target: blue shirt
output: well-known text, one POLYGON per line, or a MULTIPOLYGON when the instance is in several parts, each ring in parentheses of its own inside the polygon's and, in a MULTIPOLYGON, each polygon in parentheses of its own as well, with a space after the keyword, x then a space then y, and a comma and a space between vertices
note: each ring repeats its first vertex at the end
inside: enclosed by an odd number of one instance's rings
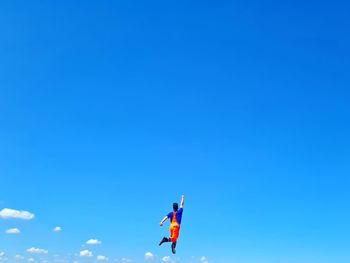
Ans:
MULTIPOLYGON (((180 225, 181 223, 181 221, 183 212, 183 208, 180 208, 176 213, 176 220, 180 225)), ((173 213, 175 212, 171 212, 167 215, 168 219, 169 217, 171 221, 173 217, 173 213)))

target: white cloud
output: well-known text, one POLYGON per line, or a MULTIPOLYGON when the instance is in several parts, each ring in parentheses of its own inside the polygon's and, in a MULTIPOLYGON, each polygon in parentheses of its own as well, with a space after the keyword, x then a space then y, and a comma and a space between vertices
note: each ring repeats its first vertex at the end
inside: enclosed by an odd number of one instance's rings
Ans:
POLYGON ((21 231, 17 228, 12 228, 5 231, 7 234, 19 234, 20 232, 21 231))
POLYGON ((0 251, 0 261, 8 261, 8 258, 7 257, 3 257, 5 256, 5 252, 0 251))
POLYGON ((154 260, 154 255, 150 252, 146 252, 144 256, 144 259, 147 260, 154 260))
POLYGON ((34 247, 27 249, 28 254, 29 253, 36 254, 48 254, 48 251, 44 249, 39 248, 35 248, 34 247))
POLYGON ((204 263, 208 263, 208 259, 204 256, 203 255, 200 259, 201 262, 204 263))
POLYGON ((87 250, 84 250, 80 251, 80 257, 92 257, 93 255, 93 253, 91 251, 87 250))
POLYGON ((91 245, 100 245, 102 242, 96 239, 91 239, 87 241, 86 244, 91 245))
POLYGON ((162 261, 167 263, 172 261, 170 257, 171 256, 164 256, 162 259, 162 261))
POLYGON ((97 258, 98 261, 107 261, 108 259, 108 257, 102 255, 98 255, 97 258))
POLYGON ((55 232, 61 232, 62 230, 63 229, 59 226, 57 226, 52 230, 55 232))
POLYGON ((32 258, 29 258, 28 260, 29 262, 33 262, 36 261, 32 258))
POLYGON ((18 254, 17 255, 16 254, 14 258, 16 259, 14 260, 23 260, 24 258, 24 257, 18 254))
POLYGON ((13 219, 11 218, 17 219, 30 220, 34 218, 35 216, 35 215, 27 211, 22 211, 6 208, 5 208, 0 211, 0 218, 7 219, 13 219))

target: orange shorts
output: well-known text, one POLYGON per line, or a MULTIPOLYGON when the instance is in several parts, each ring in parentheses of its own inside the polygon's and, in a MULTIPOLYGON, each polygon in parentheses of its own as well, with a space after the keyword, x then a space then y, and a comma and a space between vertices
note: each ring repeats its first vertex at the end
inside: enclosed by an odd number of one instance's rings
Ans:
POLYGON ((170 232, 171 242, 174 242, 172 243, 176 242, 179 236, 180 226, 177 224, 171 224, 170 228, 170 232))

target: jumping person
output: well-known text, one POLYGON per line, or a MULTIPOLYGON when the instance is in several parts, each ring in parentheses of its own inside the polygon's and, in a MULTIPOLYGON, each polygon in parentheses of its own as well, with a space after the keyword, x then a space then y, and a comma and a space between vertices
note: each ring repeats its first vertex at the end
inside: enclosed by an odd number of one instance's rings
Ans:
POLYGON ((172 247, 172 253, 175 254, 176 252, 175 247, 176 249, 177 240, 179 236, 179 234, 181 222, 183 212, 184 200, 184 195, 182 195, 182 197, 180 205, 180 209, 178 209, 178 203, 173 203, 173 212, 171 212, 166 216, 163 219, 160 223, 160 226, 163 226, 164 222, 168 219, 172 220, 171 221, 170 226, 170 238, 164 237, 163 238, 159 244, 159 246, 163 244, 165 242, 172 242, 171 249, 172 247))

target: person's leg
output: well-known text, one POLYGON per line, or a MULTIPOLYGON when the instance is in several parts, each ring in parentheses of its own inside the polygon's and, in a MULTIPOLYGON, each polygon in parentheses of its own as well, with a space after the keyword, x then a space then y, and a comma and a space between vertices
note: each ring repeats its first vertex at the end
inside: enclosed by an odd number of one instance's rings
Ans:
POLYGON ((170 238, 171 242, 176 242, 178 238, 179 234, 179 227, 175 225, 176 226, 171 226, 170 231, 170 238))
POLYGON ((170 242, 170 239, 166 237, 162 237, 164 238, 160 241, 159 245, 160 247, 163 243, 167 242, 170 242))
POLYGON ((172 253, 175 254, 176 252, 175 247, 176 249, 177 240, 179 236, 179 231, 180 229, 177 225, 175 228, 174 226, 171 237, 172 244, 171 249, 172 247, 172 253))
POLYGON ((164 238, 160 241, 159 246, 166 242, 170 242, 172 241, 172 237, 174 234, 174 228, 171 224, 169 231, 170 229, 170 236, 169 238, 165 237, 162 237, 164 238))
POLYGON ((172 253, 175 254, 176 252, 175 247, 176 249, 176 242, 172 242, 171 249, 172 249, 172 253))

